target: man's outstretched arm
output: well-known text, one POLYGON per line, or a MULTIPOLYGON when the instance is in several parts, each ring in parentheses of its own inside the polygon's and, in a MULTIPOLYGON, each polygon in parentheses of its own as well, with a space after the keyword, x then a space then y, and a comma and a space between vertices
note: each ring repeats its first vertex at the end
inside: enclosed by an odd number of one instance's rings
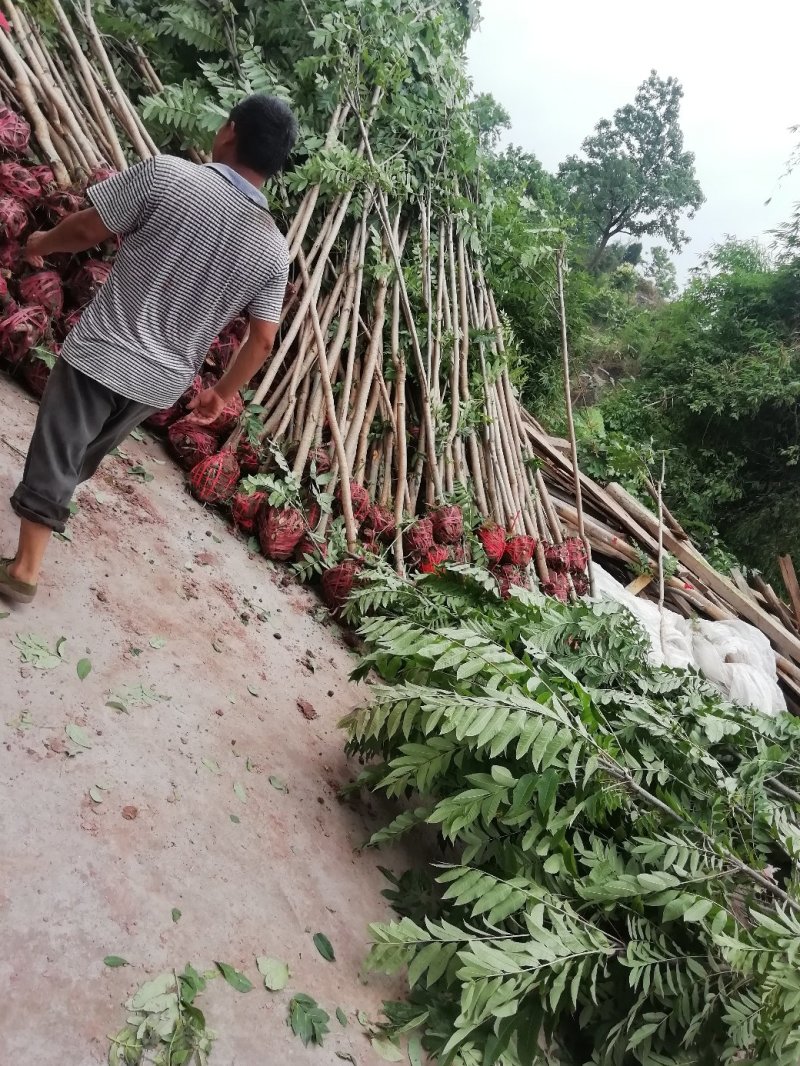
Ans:
POLYGON ((201 426, 212 423, 222 412, 229 401, 238 391, 250 381, 271 354, 278 329, 278 323, 251 318, 248 336, 223 376, 213 387, 203 390, 189 405, 192 420, 201 426))
POLYGON ((95 208, 89 208, 77 212, 67 217, 49 231, 37 231, 29 237, 24 250, 24 258, 33 265, 40 265, 43 258, 56 253, 76 253, 90 249, 103 243, 114 235, 104 222, 95 208))

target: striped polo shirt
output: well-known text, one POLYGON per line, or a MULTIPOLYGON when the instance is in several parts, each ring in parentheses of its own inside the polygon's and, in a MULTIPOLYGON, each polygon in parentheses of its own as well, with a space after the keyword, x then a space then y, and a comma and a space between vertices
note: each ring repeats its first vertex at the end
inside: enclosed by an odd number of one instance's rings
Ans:
POLYGON ((222 166, 204 166, 161 154, 90 188, 87 195, 107 227, 123 238, 110 275, 63 344, 62 356, 69 364, 127 399, 159 408, 171 406, 188 385, 202 363, 214 338, 239 313, 270 322, 279 322, 288 274, 288 247, 259 192, 237 174, 222 166))

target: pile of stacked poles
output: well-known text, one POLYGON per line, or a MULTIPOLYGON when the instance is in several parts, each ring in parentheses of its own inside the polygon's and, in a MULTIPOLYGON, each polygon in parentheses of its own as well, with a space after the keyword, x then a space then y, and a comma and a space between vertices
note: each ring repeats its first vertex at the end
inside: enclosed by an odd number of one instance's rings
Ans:
MULTIPOLYGON (((238 398, 213 426, 201 429, 184 421, 188 399, 225 370, 247 326, 239 319, 214 343, 200 375, 172 410, 156 415, 151 425, 167 432, 171 449, 190 473, 191 488, 203 502, 227 505, 240 529, 258 534, 264 553, 275 558, 324 558, 332 514, 320 510, 309 487, 322 473, 342 519, 347 557, 330 560, 323 576, 323 595, 338 608, 370 553, 390 554, 397 570, 434 571, 448 560, 486 559, 504 592, 513 584, 533 584, 562 599, 590 591, 592 554, 620 575, 641 570, 642 553, 651 568, 631 586, 676 611, 718 619, 741 617, 766 633, 777 653, 780 676, 792 704, 800 704, 800 590, 791 608, 760 578, 756 589, 720 574, 697 552, 652 485, 656 510, 648 510, 616 484, 603 488, 579 472, 572 422, 561 252, 556 255, 569 443, 557 441, 522 406, 509 378, 501 317, 480 264, 452 218, 435 218, 422 198, 413 217, 391 205, 379 182, 325 198, 317 185, 305 192, 287 234, 293 268, 275 353, 252 387, 247 415, 238 398), (265 494, 240 479, 271 468, 278 448, 307 494, 301 507, 270 508, 265 494), (409 294, 406 271, 412 262, 421 279, 421 300, 409 294), (477 518, 470 526, 458 503, 471 496, 477 518), (667 550, 678 562, 672 577, 658 564, 667 550)), ((58 0, 49 0, 60 28, 60 49, 53 48, 11 0, 0 0, 12 28, 0 31, 0 90, 6 134, 0 138, 7 171, 0 171, 0 262, 7 291, 0 333, 0 357, 40 394, 50 359, 42 358, 42 347, 57 355, 58 343, 108 269, 95 258, 47 264, 62 280, 60 302, 54 279, 33 281, 18 252, 27 229, 53 221, 80 202, 78 192, 84 182, 158 151, 135 107, 123 91, 87 3, 66 13, 58 0), (41 193, 19 197, 21 165, 35 175, 41 193)), ((377 89, 366 117, 344 100, 333 112, 327 137, 329 147, 348 134, 360 157, 376 168, 370 140, 371 123, 381 103, 377 89)), ((144 52, 136 45, 133 54, 144 88, 157 92, 162 84, 144 52)))

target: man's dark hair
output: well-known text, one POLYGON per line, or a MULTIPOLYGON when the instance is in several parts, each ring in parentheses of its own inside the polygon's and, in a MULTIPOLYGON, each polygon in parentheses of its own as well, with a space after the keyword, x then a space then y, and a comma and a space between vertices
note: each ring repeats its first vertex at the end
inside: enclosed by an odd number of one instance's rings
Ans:
POLYGON ((262 94, 255 94, 244 99, 234 107, 230 114, 230 121, 234 124, 236 136, 236 154, 239 162, 267 178, 280 172, 284 167, 297 137, 298 127, 296 119, 289 107, 278 98, 262 94))

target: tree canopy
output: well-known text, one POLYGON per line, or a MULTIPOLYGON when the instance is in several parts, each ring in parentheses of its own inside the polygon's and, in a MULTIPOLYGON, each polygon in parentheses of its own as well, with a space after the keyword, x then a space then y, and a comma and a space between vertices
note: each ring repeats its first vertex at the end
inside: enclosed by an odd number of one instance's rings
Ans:
POLYGON ((674 77, 663 79, 653 70, 637 91, 634 102, 617 109, 612 120, 602 119, 582 145, 582 156, 570 156, 559 169, 559 176, 568 189, 572 213, 581 219, 588 241, 595 247, 590 262, 595 267, 609 240, 622 233, 635 237, 658 236, 666 240, 671 248, 678 250, 687 239, 680 228, 681 215, 691 217, 704 198, 695 174, 693 153, 685 150, 679 116, 682 88, 674 77))

